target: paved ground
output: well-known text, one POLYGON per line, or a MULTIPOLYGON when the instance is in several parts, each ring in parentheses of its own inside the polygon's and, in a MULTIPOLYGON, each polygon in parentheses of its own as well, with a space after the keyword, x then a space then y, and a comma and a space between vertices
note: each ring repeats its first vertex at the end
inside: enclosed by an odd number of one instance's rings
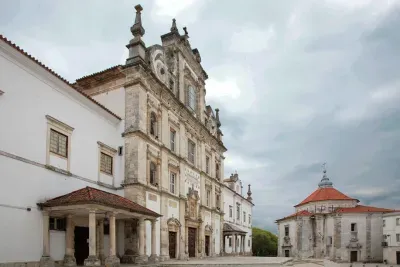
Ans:
POLYGON ((270 257, 214 257, 216 258, 196 259, 185 261, 167 261, 160 264, 162 266, 187 266, 185 267, 194 266, 272 266, 283 266, 283 264, 291 260, 290 258, 270 257))

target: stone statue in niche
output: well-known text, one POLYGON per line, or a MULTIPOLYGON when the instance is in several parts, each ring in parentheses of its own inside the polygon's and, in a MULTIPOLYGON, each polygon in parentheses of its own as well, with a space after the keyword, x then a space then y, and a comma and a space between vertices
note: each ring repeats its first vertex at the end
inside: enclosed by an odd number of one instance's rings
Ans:
POLYGON ((197 205, 199 198, 198 191, 196 190, 194 190, 194 185, 192 185, 192 188, 189 188, 189 191, 187 195, 187 205, 185 205, 189 208, 186 211, 186 215, 192 219, 196 219, 198 216, 197 209, 197 205))
POLYGON ((166 63, 168 70, 172 73, 174 73, 175 69, 175 58, 173 49, 167 49, 165 53, 166 55, 166 63))

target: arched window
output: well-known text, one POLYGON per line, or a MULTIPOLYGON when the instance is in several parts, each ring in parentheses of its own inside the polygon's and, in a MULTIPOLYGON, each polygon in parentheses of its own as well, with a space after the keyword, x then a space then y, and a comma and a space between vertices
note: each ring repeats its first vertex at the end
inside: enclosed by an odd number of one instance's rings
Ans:
POLYGON ((157 120, 156 116, 154 112, 151 112, 150 119, 150 134, 154 136, 156 136, 157 132, 157 120))
POLYGON ((188 102, 189 108, 190 108, 194 111, 196 110, 196 106, 197 102, 196 97, 196 93, 195 89, 191 86, 189 86, 188 91, 188 102))
POLYGON ((156 180, 156 164, 153 162, 151 162, 150 165, 150 184, 155 185, 156 185, 157 181, 156 180))

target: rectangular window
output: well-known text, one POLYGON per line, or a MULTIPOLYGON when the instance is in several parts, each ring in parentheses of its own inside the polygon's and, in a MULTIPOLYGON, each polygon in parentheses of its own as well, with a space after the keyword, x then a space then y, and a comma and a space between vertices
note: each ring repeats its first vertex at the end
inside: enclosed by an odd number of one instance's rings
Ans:
POLYGON ((249 215, 249 218, 248 223, 251 224, 251 215, 249 215))
POLYGON ((250 247, 251 243, 250 244, 250 239, 248 239, 248 247, 250 247))
POLYGON ((399 242, 400 242, 400 234, 396 234, 396 241, 399 242))
POLYGON ((219 210, 220 206, 220 196, 221 195, 217 194, 215 196, 216 201, 215 199, 216 203, 214 204, 216 204, 216 208, 218 208, 219 210))
POLYGON ((66 229, 66 219, 64 218, 58 218, 50 217, 49 220, 49 230, 65 231, 66 229))
POLYGON ((206 192, 206 204, 209 208, 210 206, 210 200, 211 192, 212 191, 208 190, 206 192))
POLYGON ((170 192, 173 194, 175 194, 175 190, 176 178, 176 174, 173 172, 171 172, 170 175, 170 192))
POLYGON ((68 138, 67 136, 56 131, 52 129, 50 131, 50 152, 51 152, 66 158, 68 157, 68 152, 67 154, 68 148, 68 138))
POLYGON ((216 178, 219 179, 220 179, 220 170, 219 163, 216 163, 216 178))
POLYGON ((206 157, 206 173, 209 174, 210 170, 209 166, 210 160, 210 159, 207 155, 206 157))
POLYGON ((188 141, 188 158, 189 162, 193 163, 194 165, 195 161, 195 143, 193 141, 189 140, 188 141))
POLYGON ((399 226, 400 224, 400 218, 396 218, 396 225, 399 226))
POLYGON ((383 220, 383 227, 387 226, 386 225, 386 221, 384 220, 383 220))
POLYGON ((232 238, 230 237, 228 238, 229 242, 229 247, 232 247, 232 238))
POLYGON ((175 130, 171 128, 170 131, 170 147, 171 151, 175 151, 175 146, 176 132, 175 130))
POLYGON ((237 213, 236 211, 237 216, 237 220, 240 220, 240 206, 241 205, 237 204, 237 213))
POLYGON ((356 232, 357 230, 356 223, 351 223, 351 230, 352 232, 356 232))
POLYGON ((328 236, 328 242, 327 240, 328 244, 327 242, 328 245, 332 245, 333 241, 332 243, 332 236, 328 236))
POLYGON ((100 166, 100 170, 105 173, 112 175, 113 173, 113 157, 102 152, 101 151, 100 166))
POLYGON ((233 207, 231 206, 229 206, 229 217, 232 218, 233 216, 233 207))
POLYGON ((243 212, 243 221, 246 222, 246 212, 243 212))
POLYGON ((289 226, 287 225, 285 225, 285 236, 289 236, 289 226))

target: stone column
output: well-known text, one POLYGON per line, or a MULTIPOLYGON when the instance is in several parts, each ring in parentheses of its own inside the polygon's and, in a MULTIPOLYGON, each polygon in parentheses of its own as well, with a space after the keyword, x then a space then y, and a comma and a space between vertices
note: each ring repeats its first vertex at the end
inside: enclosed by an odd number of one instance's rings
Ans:
POLYGON ((149 260, 150 262, 155 263, 159 261, 159 259, 157 255, 156 248, 157 243, 156 234, 156 220, 152 220, 151 223, 151 254, 149 260))
MULTIPOLYGON (((200 247, 200 251, 201 251, 199 256, 202 257, 206 256, 205 255, 205 240, 204 227, 204 223, 200 223, 199 229, 199 233, 198 244, 200 247)), ((211 243, 211 238, 210 241, 211 243)))
POLYGON ((103 265, 105 260, 104 249, 104 219, 100 219, 99 221, 98 234, 99 232, 98 240, 99 248, 98 246, 99 252, 98 250, 99 259, 103 265))
POLYGON ((100 266, 101 264, 100 260, 97 258, 96 253, 96 214, 95 210, 89 210, 89 255, 87 259, 85 259, 84 264, 86 266, 100 266))
POLYGON ((116 214, 112 212, 109 216, 109 229, 110 227, 109 236, 110 248, 109 255, 105 260, 105 266, 108 267, 116 267, 120 266, 120 261, 118 257, 116 255, 116 217, 115 219, 116 214))
POLYGON ((40 267, 54 267, 55 265, 54 261, 51 259, 50 254, 50 245, 49 226, 49 214, 47 211, 43 211, 43 249, 42 256, 40 260, 40 267))
POLYGON ((221 255, 224 255, 225 251, 225 237, 226 239, 225 235, 223 235, 222 242, 222 248, 220 252, 221 255))
POLYGON ((145 241, 146 243, 145 236, 145 230, 146 232, 145 225, 145 221, 143 217, 139 218, 139 254, 135 261, 135 263, 145 263, 148 261, 148 257, 147 256, 145 253, 145 241))
POLYGON ((66 238, 65 242, 66 244, 65 257, 64 255, 63 265, 66 266, 76 266, 76 260, 74 256, 74 228, 72 220, 73 216, 72 215, 68 215, 66 219, 67 221, 65 238, 66 238))
POLYGON ((236 234, 233 234, 232 237, 232 254, 235 254, 236 252, 236 236, 237 238, 236 234))

